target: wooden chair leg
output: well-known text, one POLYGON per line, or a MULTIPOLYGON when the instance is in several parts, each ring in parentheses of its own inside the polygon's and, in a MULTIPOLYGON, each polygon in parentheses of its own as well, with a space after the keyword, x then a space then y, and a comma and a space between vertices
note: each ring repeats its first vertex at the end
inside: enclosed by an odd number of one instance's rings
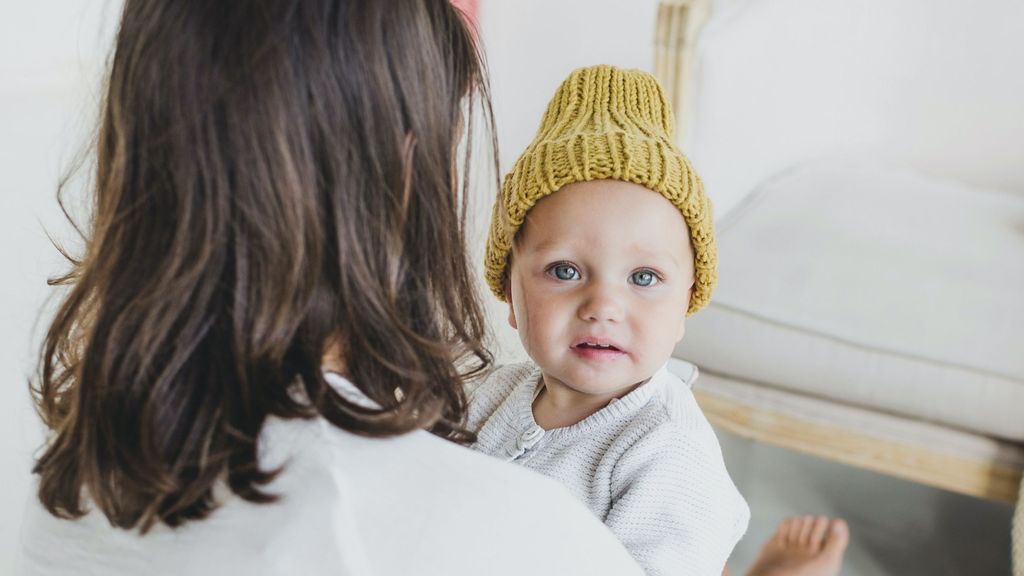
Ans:
POLYGON ((1013 576, 1024 576, 1024 477, 1022 479, 1012 523, 1012 550, 1013 576))

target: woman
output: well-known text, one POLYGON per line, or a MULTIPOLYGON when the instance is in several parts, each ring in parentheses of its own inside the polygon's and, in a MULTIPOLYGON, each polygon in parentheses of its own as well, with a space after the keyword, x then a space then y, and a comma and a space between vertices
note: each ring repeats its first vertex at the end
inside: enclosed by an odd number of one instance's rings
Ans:
POLYGON ((460 17, 445 0, 270 0, 236 3, 202 0, 126 0, 113 56, 96 146, 96 177, 85 254, 59 282, 70 288, 47 333, 34 392, 40 412, 52 434, 36 466, 38 493, 26 513, 20 557, 24 574, 418 574, 639 573, 637 568, 601 524, 554 483, 459 447, 473 437, 462 427, 467 405, 461 380, 490 361, 480 342, 485 328, 464 251, 463 225, 455 155, 466 99, 488 101, 478 53, 460 17))

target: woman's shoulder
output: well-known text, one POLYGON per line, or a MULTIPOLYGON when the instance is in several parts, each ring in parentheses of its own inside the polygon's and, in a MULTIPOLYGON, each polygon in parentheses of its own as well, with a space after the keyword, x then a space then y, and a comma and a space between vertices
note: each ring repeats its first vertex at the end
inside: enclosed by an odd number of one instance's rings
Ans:
POLYGON ((145 536, 115 528, 95 511, 77 520, 59 520, 48 514, 35 500, 29 503, 22 529, 21 565, 25 574, 46 576, 95 572, 119 576, 144 572, 154 575, 244 573, 260 575, 292 574, 442 574, 460 576, 484 572, 496 575, 534 573, 640 574, 639 568, 610 532, 558 483, 530 471, 485 456, 422 431, 389 438, 365 438, 340 429, 321 419, 287 420, 271 418, 261 436, 261 467, 282 469, 264 491, 279 497, 273 503, 253 504, 222 490, 218 498, 220 505, 207 519, 191 521, 174 529, 160 525, 145 536))
POLYGON ((344 509, 344 516, 355 522, 354 529, 378 573, 468 574, 470 568, 487 566, 487 573, 578 572, 579 554, 597 544, 606 549, 585 573, 604 574, 632 573, 637 567, 607 529, 554 480, 455 444, 423 431, 382 439, 357 436, 322 422, 316 424, 321 445, 305 450, 293 470, 297 476, 287 481, 289 498, 317 501, 318 507, 334 503, 344 509), (515 550, 529 550, 529 554, 516 554, 515 550), (467 571, 452 570, 465 564, 467 571))
MULTIPOLYGON (((322 477, 326 485, 339 492, 349 490, 357 492, 365 503, 379 498, 381 509, 394 507, 403 513, 409 510, 397 502, 404 498, 411 498, 420 506, 432 510, 429 500, 459 500, 467 507, 470 503, 491 504, 518 500, 529 508, 535 507, 528 501, 560 501, 562 494, 560 483, 521 467, 511 465, 421 430, 386 438, 363 437, 339 428, 320 418, 308 421, 289 421, 269 423, 267 431, 273 437, 278 431, 291 448, 278 447, 280 462, 285 468, 272 487, 286 482, 306 491, 322 477), (422 496, 428 500, 416 500, 422 496)), ((569 502, 575 501, 565 493, 569 502)))

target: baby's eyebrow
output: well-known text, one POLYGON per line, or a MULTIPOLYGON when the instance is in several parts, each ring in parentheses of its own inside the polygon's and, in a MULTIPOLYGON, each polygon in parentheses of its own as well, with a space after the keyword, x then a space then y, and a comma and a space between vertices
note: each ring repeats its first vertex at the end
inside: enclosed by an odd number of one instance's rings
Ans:
POLYGON ((555 240, 544 240, 529 249, 530 251, 536 253, 542 253, 558 251, 571 250, 576 247, 574 242, 561 241, 555 240))
POLYGON ((682 264, 676 256, 670 252, 658 251, 654 251, 638 246, 634 246, 630 249, 641 259, 650 261, 658 264, 665 263, 666 261, 677 266, 681 266, 682 264))
MULTIPOLYGON (((528 252, 535 256, 545 257, 549 254, 568 255, 579 249, 586 249, 587 245, 585 241, 577 239, 572 240, 548 238, 539 240, 533 245, 528 248, 528 252)), ((670 264, 679 267, 684 267, 684 263, 669 251, 653 250, 640 245, 632 245, 627 248, 634 254, 639 263, 656 267, 665 267, 670 264)), ((518 246, 521 251, 523 246, 518 246)))

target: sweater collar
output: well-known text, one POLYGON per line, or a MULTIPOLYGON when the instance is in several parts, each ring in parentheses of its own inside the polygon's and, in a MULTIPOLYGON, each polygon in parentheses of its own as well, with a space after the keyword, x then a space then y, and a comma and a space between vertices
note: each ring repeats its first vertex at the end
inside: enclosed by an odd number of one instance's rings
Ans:
MULTIPOLYGON (((656 395, 660 394, 666 385, 666 380, 672 378, 665 364, 651 378, 622 397, 611 401, 604 407, 578 423, 565 427, 545 431, 545 436, 567 440, 600 429, 610 423, 626 421, 630 419, 646 405, 656 395)), ((513 403, 513 420, 520 431, 540 429, 533 414, 532 405, 541 383, 542 374, 539 366, 534 366, 532 372, 515 390, 512 395, 513 403)))

